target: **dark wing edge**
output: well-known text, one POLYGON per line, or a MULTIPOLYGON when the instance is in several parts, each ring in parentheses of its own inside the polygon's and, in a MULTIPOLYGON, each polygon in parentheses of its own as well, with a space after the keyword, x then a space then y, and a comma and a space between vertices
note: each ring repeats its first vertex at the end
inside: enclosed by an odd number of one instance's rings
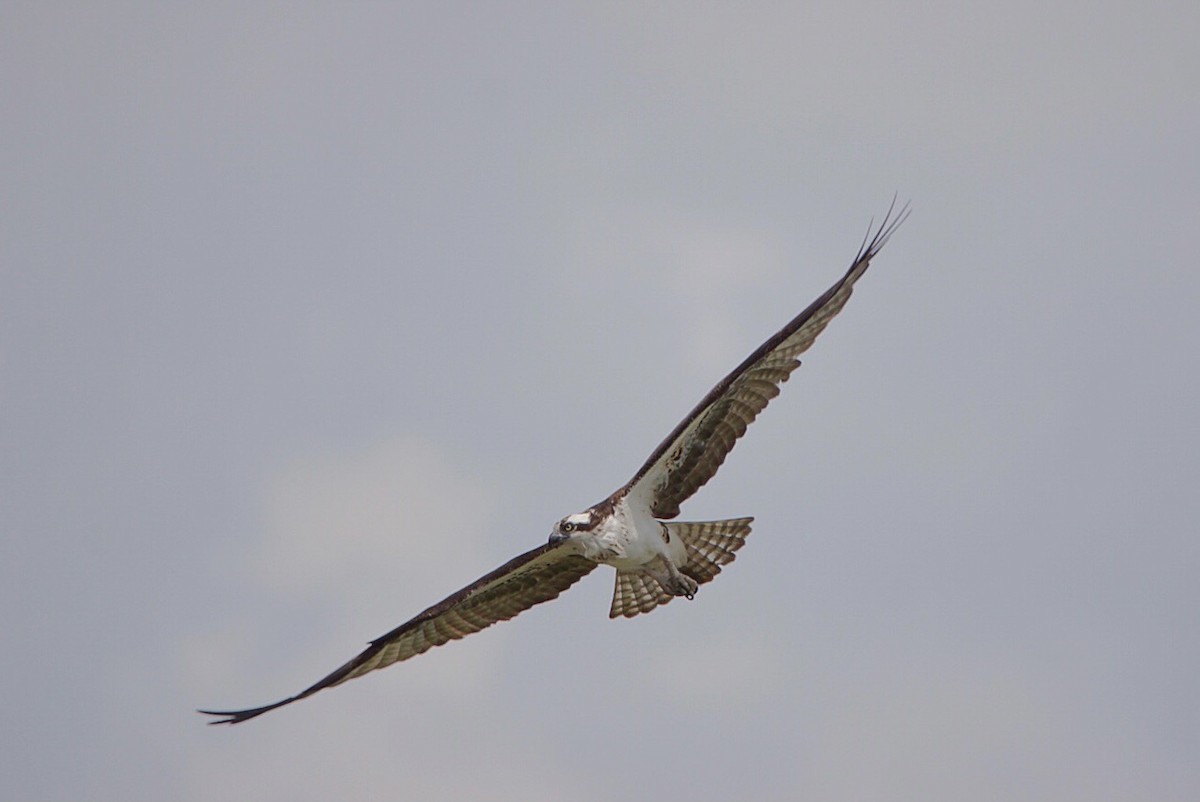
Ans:
POLYGON ((209 724, 233 724, 240 723, 367 673, 410 658, 438 646, 481 630, 496 622, 509 619, 529 608, 557 597, 595 568, 597 563, 572 552, 567 542, 543 545, 518 556, 370 643, 360 654, 325 677, 296 695, 262 707, 230 711, 198 710, 202 714, 220 717, 209 724))
POLYGON ((804 352, 848 300, 854 284, 896 230, 907 218, 910 211, 908 202, 897 210, 895 196, 878 228, 872 220, 856 257, 843 277, 770 338, 716 385, 659 445, 635 475, 617 494, 642 494, 656 518, 669 519, 678 516, 681 504, 712 478, 747 427, 780 391, 779 386, 801 362, 795 357, 804 352))

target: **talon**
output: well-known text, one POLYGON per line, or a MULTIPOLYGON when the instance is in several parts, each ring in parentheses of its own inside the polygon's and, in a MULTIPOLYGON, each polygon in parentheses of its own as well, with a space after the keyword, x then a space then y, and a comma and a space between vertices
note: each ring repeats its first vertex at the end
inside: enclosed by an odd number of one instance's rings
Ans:
POLYGON ((655 572, 651 574, 666 593, 672 596, 683 596, 690 600, 694 598, 699 586, 698 582, 690 576, 681 572, 668 562, 665 569, 662 573, 655 572))

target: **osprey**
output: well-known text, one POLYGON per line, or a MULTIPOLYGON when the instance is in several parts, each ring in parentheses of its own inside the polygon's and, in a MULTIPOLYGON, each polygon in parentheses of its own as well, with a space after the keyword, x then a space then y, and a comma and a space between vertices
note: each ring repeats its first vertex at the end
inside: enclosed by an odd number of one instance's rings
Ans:
POLYGON ((636 617, 681 596, 692 600, 700 585, 711 581, 735 556, 750 532, 751 517, 702 522, 674 522, 682 503, 713 477, 746 428, 780 391, 779 387, 800 364, 796 357, 805 352, 849 298, 855 283, 909 212, 906 204, 893 218, 894 204, 878 228, 868 235, 845 275, 721 380, 657 447, 629 482, 598 504, 558 521, 544 544, 518 556, 373 641, 360 654, 302 692, 272 704, 243 710, 198 712, 218 717, 212 724, 239 723, 480 630, 554 598, 603 563, 616 569, 615 587, 609 617, 636 617))

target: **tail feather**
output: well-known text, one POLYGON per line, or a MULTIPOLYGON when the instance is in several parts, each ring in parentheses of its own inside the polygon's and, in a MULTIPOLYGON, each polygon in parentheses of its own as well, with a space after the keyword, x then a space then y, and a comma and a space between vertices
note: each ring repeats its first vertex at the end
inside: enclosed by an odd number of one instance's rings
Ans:
POLYGON ((621 616, 630 617, 653 610, 656 606, 667 603, 674 597, 663 590, 657 580, 643 570, 617 570, 613 599, 609 615, 611 619, 621 616))
MULTIPOLYGON (((735 552, 741 548, 750 532, 751 517, 701 522, 669 522, 665 524, 671 537, 679 537, 685 545, 688 558, 686 564, 679 567, 680 571, 701 584, 707 583, 720 573, 723 566, 735 560, 735 552)), ((645 570, 617 570, 613 599, 609 614, 611 618, 630 617, 653 610, 657 606, 668 603, 674 596, 664 591, 655 578, 645 570)))
POLYGON ((722 566, 732 562, 736 556, 735 552, 742 547, 751 529, 752 517, 719 521, 666 523, 670 534, 681 538, 687 548, 688 563, 680 569, 701 584, 711 581, 722 570, 722 566))

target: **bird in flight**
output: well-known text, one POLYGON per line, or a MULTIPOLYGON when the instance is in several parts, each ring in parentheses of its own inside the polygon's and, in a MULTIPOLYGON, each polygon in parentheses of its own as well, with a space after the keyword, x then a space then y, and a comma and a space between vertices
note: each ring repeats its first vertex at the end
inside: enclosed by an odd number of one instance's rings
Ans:
POLYGON ((217 717, 211 724, 239 723, 480 630, 557 597, 602 563, 616 568, 615 588, 608 616, 612 618, 644 614, 681 596, 692 600, 700 585, 712 580, 743 546, 753 519, 748 517, 702 522, 674 522, 682 503, 713 477, 735 444, 800 363, 797 357, 806 351, 850 297, 854 285, 908 214, 907 204, 896 213, 894 202, 877 229, 872 226, 846 274, 722 379, 655 449, 629 482, 601 502, 557 521, 546 543, 520 555, 371 642, 361 653, 300 693, 268 705, 240 710, 198 712, 217 717))

